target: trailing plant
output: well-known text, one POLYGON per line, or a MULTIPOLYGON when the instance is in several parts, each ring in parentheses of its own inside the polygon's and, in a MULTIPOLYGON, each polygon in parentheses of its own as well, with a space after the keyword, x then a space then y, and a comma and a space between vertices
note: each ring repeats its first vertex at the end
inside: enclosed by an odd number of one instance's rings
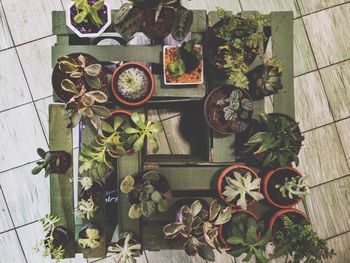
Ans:
POLYGON ((234 170, 233 172, 235 179, 229 176, 225 176, 226 183, 225 190, 222 194, 225 196, 225 200, 230 203, 238 198, 236 205, 241 207, 243 210, 247 210, 247 196, 257 201, 264 199, 264 197, 259 191, 261 180, 260 178, 253 178, 250 171, 246 171, 243 176, 239 171, 234 170))
POLYGON ((90 21, 91 22, 95 25, 98 26, 102 25, 103 23, 100 17, 99 16, 98 12, 104 5, 105 0, 100 0, 91 5, 89 4, 88 0, 72 0, 74 1, 77 12, 76 16, 74 18, 74 22, 78 24, 82 23, 82 22, 86 23, 90 21))
POLYGON ((201 201, 197 200, 190 207, 186 205, 181 207, 177 217, 177 221, 164 226, 163 231, 164 237, 168 239, 173 239, 180 236, 185 239, 184 248, 185 252, 190 256, 193 256, 197 254, 205 260, 213 262, 215 261, 215 255, 212 249, 213 248, 219 249, 219 245, 217 241, 218 230, 218 226, 227 222, 231 219, 231 211, 229 207, 222 209, 216 200, 213 201, 210 206, 209 213, 207 208, 202 205, 201 201))
POLYGON ((228 98, 224 98, 217 100, 216 105, 222 106, 222 110, 224 114, 224 119, 232 124, 231 129, 237 132, 241 132, 245 130, 248 126, 248 120, 253 110, 253 103, 251 99, 243 97, 243 92, 239 89, 234 89, 228 98))
POLYGON ((99 76, 102 70, 102 65, 98 64, 93 64, 87 65, 87 59, 84 55, 80 54, 76 60, 70 56, 65 56, 58 58, 57 62, 59 66, 59 70, 63 73, 70 76, 62 80, 61 84, 61 88, 66 91, 74 94, 78 94, 81 87, 81 82, 79 82, 80 79, 83 79, 85 84, 95 90, 100 90, 102 85, 101 81, 99 76), (75 84, 72 80, 78 80, 78 83, 79 84, 75 84))
POLYGON ((86 235, 86 237, 80 237, 78 240, 78 244, 84 248, 89 248, 93 249, 99 247, 100 245, 100 240, 101 236, 100 235, 100 231, 96 228, 90 228, 90 227, 85 229, 86 235))
POLYGON ((97 212, 98 206, 96 206, 92 197, 91 195, 90 198, 86 200, 83 200, 83 199, 79 201, 78 206, 75 212, 75 216, 89 220, 90 220, 94 217, 96 210, 97 212))
POLYGON ((108 248, 108 252, 115 253, 117 254, 116 258, 116 262, 123 263, 135 263, 136 261, 135 257, 139 257, 141 254, 141 244, 136 241, 133 237, 133 234, 129 232, 126 232, 121 234, 121 239, 116 243, 111 244, 108 248))
MULTIPOLYGON (((47 152, 42 149, 43 148, 39 148, 37 149, 37 153, 40 157, 42 159, 37 162, 37 166, 32 169, 32 174, 35 175, 39 173, 43 169, 45 169, 45 177, 49 176, 51 172, 51 164, 53 160, 53 156, 48 150, 47 152)), ((58 166, 60 161, 60 159, 58 158, 56 158, 56 166, 58 166)))
POLYGON ((149 217, 157 211, 162 212, 166 212, 168 208, 168 203, 171 196, 167 182, 164 181, 157 172, 153 171, 149 171, 142 175, 142 180, 136 183, 132 176, 126 176, 121 183, 120 189, 123 193, 128 194, 129 199, 132 204, 129 210, 128 216, 132 219, 137 219, 142 216, 149 217))
POLYGON ((301 262, 310 263, 315 263, 325 259, 331 259, 335 253, 333 249, 330 250, 327 246, 326 241, 320 239, 317 233, 312 229, 311 225, 305 220, 300 223, 294 223, 287 215, 282 215, 281 217, 283 225, 273 233, 273 237, 275 241, 275 248, 273 253, 272 258, 276 258, 285 257, 287 263, 297 263, 301 262))
POLYGON ((235 257, 238 257, 244 253, 246 253, 246 255, 242 262, 249 262, 254 255, 257 263, 268 263, 269 260, 265 253, 266 249, 266 246, 270 239, 271 235, 271 230, 268 230, 266 234, 261 237, 259 235, 260 230, 261 226, 258 224, 254 218, 244 213, 238 213, 237 215, 233 215, 231 222, 231 229, 230 231, 232 235, 225 241, 235 247, 228 250, 227 249, 227 253, 235 257))
POLYGON ((109 110, 103 106, 95 105, 95 103, 103 103, 107 102, 108 98, 106 94, 101 91, 94 91, 86 92, 84 85, 79 92, 80 93, 75 93, 71 99, 66 103, 65 108, 68 112, 69 120, 67 127, 71 128, 76 126, 78 124, 82 117, 89 118, 94 127, 99 130, 101 126, 101 119, 106 119, 111 115, 109 110))
POLYGON ((261 160, 263 166, 269 166, 284 167, 294 161, 297 167, 299 163, 299 160, 297 155, 303 142, 304 138, 301 134, 298 123, 293 120, 289 120, 285 116, 269 114, 260 114, 259 118, 259 122, 266 131, 258 132, 251 137, 245 145, 247 146, 246 153, 251 153, 257 156, 261 160))
POLYGON ((275 188, 280 190, 281 193, 284 198, 294 199, 297 197, 306 196, 309 192, 309 183, 307 182, 307 178, 306 176, 303 176, 299 177, 292 177, 290 180, 287 176, 283 185, 276 184, 275 188))

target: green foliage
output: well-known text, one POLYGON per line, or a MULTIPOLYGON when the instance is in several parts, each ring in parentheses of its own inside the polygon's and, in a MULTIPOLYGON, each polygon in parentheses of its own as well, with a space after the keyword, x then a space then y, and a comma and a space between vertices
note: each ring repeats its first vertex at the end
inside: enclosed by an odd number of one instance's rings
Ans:
POLYGON ((72 0, 74 1, 77 12, 76 16, 74 18, 74 22, 78 24, 83 23, 92 22, 94 25, 99 26, 103 24, 102 20, 101 19, 98 14, 98 12, 104 5, 104 0, 97 1, 97 2, 92 5, 88 4, 88 0, 72 0))
POLYGON ((78 206, 75 212, 76 217, 82 218, 84 219, 91 220, 94 216, 98 208, 98 206, 96 206, 92 197, 91 197, 87 200, 80 200, 78 204, 78 206))
POLYGON ((288 216, 284 215, 282 217, 283 226, 275 232, 274 231, 273 235, 276 245, 272 258, 276 258, 285 257, 287 263, 297 263, 301 262, 310 263, 314 263, 319 262, 324 259, 328 259, 332 258, 335 254, 334 250, 330 250, 327 246, 326 241, 320 239, 316 232, 312 228, 310 224, 305 220, 301 223, 294 223, 288 216))
POLYGON ((283 198, 287 198, 294 199, 303 196, 307 195, 309 192, 309 188, 310 184, 307 181, 307 177, 305 176, 301 176, 299 177, 295 176, 290 179, 287 177, 285 177, 285 181, 283 185, 276 184, 278 185, 274 186, 281 191, 283 198))
POLYGON ((268 96, 277 93, 279 89, 282 89, 281 74, 278 67, 274 66, 261 65, 254 69, 253 75, 255 83, 255 91, 256 95, 261 96, 268 96))
POLYGON ((250 138, 246 144, 247 148, 244 152, 248 153, 252 153, 262 159, 264 168, 266 166, 284 167, 294 161, 297 167, 299 163, 299 160, 297 155, 304 139, 300 132, 298 124, 294 121, 288 119, 282 115, 260 114, 259 119, 260 124, 262 125, 265 131, 256 133, 250 138))
POLYGON ((125 263, 132 262, 136 262, 136 261, 135 257, 139 257, 141 254, 141 244, 139 243, 134 239, 133 238, 133 234, 129 232, 126 232, 121 234, 121 239, 116 243, 111 244, 108 248, 108 252, 112 253, 116 253, 116 262, 125 263))
POLYGON ((182 6, 180 6, 176 11, 175 17, 172 29, 171 34, 174 39, 178 41, 183 41, 189 32, 191 28, 193 21, 193 14, 192 10, 189 10, 182 6))
MULTIPOLYGON (((32 174, 35 175, 39 173, 43 169, 45 169, 45 177, 47 177, 51 172, 51 167, 53 159, 53 158, 52 154, 48 151, 49 152, 45 152, 42 148, 38 148, 37 151, 37 152, 41 159, 36 164, 38 165, 32 169, 32 174)), ((60 161, 57 157, 55 165, 58 166, 60 161)))
POLYGON ((227 175, 225 178, 227 184, 223 193, 227 202, 231 202, 235 200, 238 196, 239 198, 236 204, 238 206, 245 210, 247 209, 247 201, 246 199, 248 196, 252 198, 257 201, 264 199, 263 195, 259 191, 261 180, 260 178, 256 178, 252 176, 250 171, 246 171, 243 176, 237 171, 233 171, 233 176, 234 174, 235 179, 227 175))
POLYGON ((99 247, 100 245, 100 238, 101 238, 99 230, 94 228, 87 228, 86 230, 85 228, 87 238, 79 238, 78 240, 78 244, 84 248, 89 248, 93 249, 99 247))

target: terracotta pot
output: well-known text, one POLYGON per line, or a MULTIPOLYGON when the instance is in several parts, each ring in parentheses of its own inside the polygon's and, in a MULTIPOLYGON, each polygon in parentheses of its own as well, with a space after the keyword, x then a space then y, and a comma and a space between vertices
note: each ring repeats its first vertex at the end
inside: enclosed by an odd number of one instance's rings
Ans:
MULTIPOLYGON (((226 201, 224 195, 223 196, 224 187, 223 187, 225 183, 224 179, 227 175, 235 170, 239 170, 239 169, 251 172, 252 176, 258 178, 258 176, 256 172, 254 170, 247 166, 243 164, 237 163, 239 164, 235 164, 228 167, 222 171, 218 179, 217 186, 217 190, 220 197, 226 204, 234 208, 240 209, 240 207, 231 203, 226 201)), ((253 199, 247 203, 247 207, 248 206, 254 203, 256 201, 253 199)), ((260 186, 258 190, 260 193, 260 186)))
POLYGON ((50 163, 51 173, 64 173, 70 168, 71 164, 71 155, 68 153, 64 151, 48 151, 51 153, 52 157, 52 159, 50 163), (58 164, 57 165, 57 160, 59 160, 58 164))
POLYGON ((290 208, 298 204, 302 199, 301 197, 297 199, 295 199, 283 198, 281 194, 280 194, 280 198, 290 204, 284 204, 282 203, 278 200, 276 198, 271 191, 276 190, 275 194, 280 193, 279 190, 275 188, 275 184, 271 186, 271 178, 273 178, 273 176, 281 177, 281 182, 278 183, 283 183, 286 177, 287 176, 291 178, 296 177, 302 177, 303 175, 297 170, 291 167, 283 167, 273 170, 269 171, 266 175, 263 180, 263 193, 267 202, 272 205, 279 208, 290 208), (277 174, 284 171, 288 171, 286 172, 293 173, 291 175, 286 173, 284 174, 279 175, 277 174), (270 188, 272 187, 273 189, 270 188))
POLYGON ((152 73, 149 69, 148 67, 141 63, 135 62, 129 62, 123 64, 116 69, 113 74, 111 82, 112 88, 113 93, 116 99, 123 104, 132 107, 139 106, 143 105, 149 101, 153 95, 155 90, 155 81, 154 77, 152 73), (116 86, 116 82, 119 75, 122 71, 131 67, 137 67, 143 69, 149 79, 149 83, 150 87, 149 88, 148 95, 141 100, 139 101, 130 101, 126 99, 119 94, 118 89, 116 86))
MULTIPOLYGON (((64 248, 67 243, 68 243, 70 235, 68 229, 62 226, 58 226, 53 229, 53 234, 52 232, 53 238, 53 245, 56 249, 57 248, 61 246, 64 248)), ((47 241, 46 242, 45 240, 44 245, 47 246, 47 241)), ((52 233, 48 233, 46 237, 50 237, 48 236, 52 233)))

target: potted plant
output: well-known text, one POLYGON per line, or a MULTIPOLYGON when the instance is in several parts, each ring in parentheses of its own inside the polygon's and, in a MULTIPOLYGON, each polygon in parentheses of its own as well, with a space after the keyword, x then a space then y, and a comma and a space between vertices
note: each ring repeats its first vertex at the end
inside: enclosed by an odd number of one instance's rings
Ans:
POLYGON ((245 154, 254 155, 258 161, 262 164, 263 167, 269 166, 274 167, 284 167, 295 161, 297 167, 299 163, 298 154, 302 145, 304 138, 301 134, 300 129, 297 122, 285 114, 275 113, 269 114, 260 114, 259 118, 259 122, 264 131, 255 133, 248 141, 246 144, 245 154))
POLYGON ((131 37, 136 32, 142 31, 147 37, 154 39, 163 39, 171 33, 173 38, 180 41, 184 39, 190 30, 193 20, 193 14, 191 10, 188 10, 182 6, 180 0, 156 0, 152 1, 140 0, 128 0, 132 3, 124 3, 122 6, 113 18, 113 22, 116 31, 125 37, 131 37), (172 16, 175 19, 167 19, 172 16))
POLYGON ((98 180, 91 178, 93 177, 88 176, 84 176, 79 178, 79 181, 82 187, 81 188, 80 196, 82 200, 87 200, 91 197, 96 199, 101 197, 102 195, 104 198, 103 193, 104 187, 103 183, 98 180))
POLYGON ((37 153, 41 159, 41 160, 37 161, 37 166, 32 169, 32 174, 34 175, 38 174, 43 168, 45 171, 45 177, 46 177, 52 173, 64 173, 70 168, 71 164, 71 155, 68 153, 64 151, 45 151, 41 148, 37 148, 37 153))
POLYGON ((212 202, 209 209, 207 204, 198 200, 195 200, 190 207, 186 205, 182 206, 177 216, 176 222, 168 224, 163 228, 164 237, 168 239, 174 239, 178 237, 182 237, 185 240, 184 247, 185 252, 190 256, 194 256, 198 253, 200 257, 207 261, 214 262, 215 260, 215 255, 212 249, 215 248, 219 250, 217 242, 219 226, 228 222, 231 218, 231 214, 232 212, 230 207, 222 208, 216 200, 212 202))
POLYGON ((79 233, 79 235, 78 244, 82 247, 86 249, 94 249, 100 246, 101 244, 101 229, 94 223, 88 223, 83 227, 79 233))
POLYGON ((217 187, 218 193, 221 199, 226 203, 231 206, 245 210, 247 209, 247 207, 255 201, 258 201, 264 199, 263 195, 260 192, 260 184, 261 180, 258 176, 254 170, 242 164, 235 164, 228 167, 222 171, 220 175, 217 183, 217 187))
POLYGON ((133 237, 133 234, 130 232, 125 232, 120 234, 120 238, 117 243, 113 243, 107 248, 108 252, 112 253, 116 253, 116 262, 136 262, 136 261, 135 257, 139 257, 141 254, 141 244, 136 241, 133 237))
POLYGON ((267 173, 263 180, 263 189, 264 195, 266 199, 270 204, 279 208, 287 208, 292 207, 299 203, 302 197, 309 193, 309 185, 304 176, 297 170, 291 167, 283 167, 278 169, 272 170, 267 173))
POLYGON ((131 219, 139 219, 141 216, 148 217, 152 216, 156 211, 162 212, 166 212, 168 208, 169 201, 172 195, 170 191, 170 187, 168 182, 164 177, 160 175, 155 171, 149 171, 140 176, 138 176, 134 179, 131 175, 125 177, 121 183, 120 190, 124 193, 128 195, 128 199, 131 204, 128 214, 131 219))
POLYGON ((194 39, 187 42, 183 42, 181 46, 179 47, 168 45, 163 46, 164 80, 165 85, 185 85, 202 84, 204 81, 204 68, 202 56, 202 45, 195 45, 196 40, 194 39))
POLYGON ((273 216, 269 224, 269 228, 271 229, 275 247, 274 251, 272 255, 272 259, 277 258, 284 257, 288 263, 293 263, 304 262, 308 263, 315 262, 319 262, 325 259, 331 259, 335 254, 334 250, 330 250, 327 246, 326 241, 319 238, 318 234, 313 230, 310 223, 306 218, 305 214, 295 209, 284 209, 276 212, 273 216))
POLYGON ((238 133, 242 132, 247 129, 250 120, 252 115, 253 109, 253 103, 249 95, 246 91, 234 87, 230 85, 225 85, 217 88, 210 92, 205 102, 204 107, 204 112, 206 120, 209 126, 219 133, 225 134, 238 133))
POLYGON ((66 11, 66 23, 69 28, 76 34, 81 38, 95 38, 99 36, 108 28, 111 23, 111 11, 109 5, 103 0, 73 0, 73 4, 69 5, 66 11))
POLYGON ((95 202, 92 196, 90 196, 86 199, 81 199, 78 203, 78 205, 75 211, 75 216, 81 218, 85 219, 90 220, 95 216, 95 213, 99 207, 95 205, 95 202))
POLYGON ((146 103, 153 96, 155 88, 155 82, 154 77, 150 70, 146 66, 141 63, 133 62, 128 62, 130 63, 125 63, 118 67, 113 74, 112 79, 112 90, 117 100, 125 105, 130 106, 140 106, 146 103))
POLYGON ((50 256, 58 262, 64 258, 65 251, 65 247, 69 240, 69 232, 65 227, 61 226, 57 226, 57 224, 60 220, 60 218, 51 215, 47 215, 39 221, 42 223, 44 232, 46 232, 46 235, 44 239, 40 241, 40 243, 35 246, 34 249, 37 253, 40 252, 45 257, 50 256))
POLYGON ((65 103, 69 101, 74 95, 79 93, 84 86, 87 91, 97 90, 105 92, 108 82, 106 73, 101 64, 99 64, 98 60, 90 55, 81 53, 74 53, 69 55, 58 58, 52 73, 52 83, 55 93, 60 100, 65 103))

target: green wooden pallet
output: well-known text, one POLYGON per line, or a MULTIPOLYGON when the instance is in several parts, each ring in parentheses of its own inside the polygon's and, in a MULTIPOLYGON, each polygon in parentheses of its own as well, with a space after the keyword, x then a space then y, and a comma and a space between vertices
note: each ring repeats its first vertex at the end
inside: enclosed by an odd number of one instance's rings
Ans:
MULTIPOLYGON (((206 125, 202 114, 198 114, 196 125, 200 125, 200 149, 192 155, 148 155, 144 152, 121 157, 116 162, 117 189, 124 176, 136 174, 143 170, 154 169, 167 178, 169 182, 174 195, 173 204, 167 213, 157 213, 150 218, 138 220, 132 220, 128 218, 127 212, 130 206, 125 194, 119 195, 119 209, 118 218, 114 219, 118 222, 119 232, 132 231, 141 242, 143 250, 182 249, 182 245, 176 241, 166 241, 162 236, 162 225, 174 220, 178 201, 184 198, 200 198, 209 201, 216 197, 216 181, 220 172, 227 166, 240 161, 240 153, 236 152, 234 135, 224 136, 217 134, 206 125)), ((88 53, 103 61, 116 60, 128 60, 145 61, 155 63, 161 63, 161 46, 96 46, 80 42, 65 25, 65 12, 55 11, 53 15, 53 32, 57 37, 57 43, 52 49, 52 65, 54 65, 57 57, 75 52, 81 52, 88 53)), ((271 29, 272 53, 281 60, 284 65, 282 77, 283 88, 279 94, 273 95, 273 110, 294 117, 293 59, 293 12, 271 12, 270 21, 266 26, 271 29)), ((76 238, 84 222, 77 219, 74 223, 73 208, 73 172, 70 168, 65 175, 54 175, 50 177, 51 189, 51 213, 60 216, 64 223, 76 238)), ((190 113, 195 106, 201 112, 204 97, 207 91, 215 87, 217 83, 216 78, 207 79, 206 83, 195 88, 174 88, 164 87, 161 83, 161 76, 158 74, 155 98, 151 107, 167 107, 167 102, 180 102, 190 113), (185 101, 191 101, 190 105, 185 101)), ((52 104, 50 108, 50 150, 65 150, 72 153, 72 138, 70 129, 65 128, 64 106, 60 104, 52 104)), ((102 246, 94 250, 84 250, 77 246, 70 245, 65 257, 73 257, 75 253, 84 253, 84 257, 104 257, 106 252, 106 244, 110 241, 111 234, 110 226, 106 225, 104 203, 102 199, 98 205, 101 209, 93 220, 103 228, 104 241, 102 246)), ((210 12, 207 17, 206 11, 196 10, 194 22, 192 28, 193 36, 202 39, 208 25, 215 23, 217 16, 215 12, 210 12)), ((82 132, 82 141, 87 143, 94 135, 91 127, 85 126, 82 132)), ((254 102, 254 116, 264 111, 264 100, 254 102)), ((260 215, 266 208, 260 205, 251 208, 260 215)), ((252 14, 244 12, 243 16, 252 14)))

